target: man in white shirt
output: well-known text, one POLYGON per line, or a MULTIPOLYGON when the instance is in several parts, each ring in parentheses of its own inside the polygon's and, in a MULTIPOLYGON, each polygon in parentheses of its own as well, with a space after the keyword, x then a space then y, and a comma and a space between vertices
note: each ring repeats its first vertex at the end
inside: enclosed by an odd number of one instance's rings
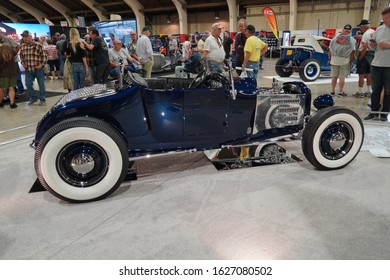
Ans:
POLYGON ((142 67, 145 72, 145 78, 151 78, 151 74, 153 65, 154 64, 153 57, 153 51, 151 42, 149 38, 151 34, 151 33, 148 27, 144 27, 142 30, 142 34, 140 38, 139 38, 137 42, 136 53, 138 58, 142 65, 142 67))
POLYGON ((168 41, 169 49, 169 56, 176 56, 177 48, 178 50, 178 45, 177 40, 171 35, 173 34, 169 34, 168 37, 169 43, 168 41))
POLYGON ((211 36, 208 37, 205 42, 204 51, 206 62, 206 66, 210 72, 222 73, 223 66, 223 62, 225 57, 225 53, 220 35, 223 27, 220 23, 214 23, 211 27, 211 36))

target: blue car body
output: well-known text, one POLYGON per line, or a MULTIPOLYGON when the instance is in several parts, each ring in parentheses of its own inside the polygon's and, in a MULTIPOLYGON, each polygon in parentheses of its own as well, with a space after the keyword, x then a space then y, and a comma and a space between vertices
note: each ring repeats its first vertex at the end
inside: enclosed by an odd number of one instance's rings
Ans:
MULTIPOLYGON (((238 90, 236 100, 232 99, 228 87, 209 89, 188 88, 154 89, 143 86, 127 86, 117 91, 108 90, 104 93, 99 91, 85 98, 77 96, 77 91, 71 93, 76 97, 68 99, 65 95, 43 118, 38 125, 34 143, 38 144, 43 134, 51 127, 66 119, 81 117, 95 118, 108 123, 120 132, 128 146, 129 158, 154 153, 192 149, 202 150, 216 148, 226 145, 242 144, 264 139, 297 132, 303 128, 303 117, 310 113, 311 91, 302 83, 296 83, 300 93, 286 96, 293 100, 298 99, 302 114, 297 116, 297 120, 290 125, 267 126, 260 121, 256 124, 258 133, 253 133, 256 116, 255 115, 259 98, 264 100, 272 98, 281 99, 279 95, 275 96, 271 91, 267 94, 263 94, 259 97, 255 84, 252 79, 246 78, 235 85, 238 90)), ((155 84, 169 82, 178 82, 184 85, 189 85, 192 79, 164 78, 162 79, 152 79, 147 82, 155 84)), ((79 91, 88 90, 94 86, 79 91)))
POLYGON ((71 92, 63 96, 47 113, 38 124, 32 146, 36 148, 35 157, 35 168, 39 181, 50 192, 61 199, 71 202, 85 202, 97 200, 107 197, 117 189, 128 174, 129 164, 132 160, 181 152, 203 151, 228 147, 237 147, 255 145, 264 140, 280 137, 302 136, 302 149, 307 159, 318 169, 331 169, 340 168, 350 163, 359 152, 363 139, 363 126, 357 115, 348 109, 333 107, 333 97, 325 96, 315 99, 315 106, 321 110, 311 116, 311 90, 302 82, 290 82, 271 88, 257 88, 256 82, 250 78, 227 78, 223 75, 203 72, 195 79, 163 78, 144 79, 136 73, 128 72, 127 79, 112 82, 106 85, 98 84, 71 92))

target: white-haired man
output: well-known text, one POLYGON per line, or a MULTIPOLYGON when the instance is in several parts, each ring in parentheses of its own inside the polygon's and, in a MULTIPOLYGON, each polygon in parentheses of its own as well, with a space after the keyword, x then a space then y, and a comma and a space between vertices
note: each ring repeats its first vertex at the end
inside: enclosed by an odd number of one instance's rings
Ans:
POLYGON ((225 53, 220 35, 223 27, 220 23, 214 23, 211 27, 211 35, 206 39, 204 47, 204 51, 206 62, 206 66, 210 72, 222 73, 223 66, 223 62, 225 57, 225 53))

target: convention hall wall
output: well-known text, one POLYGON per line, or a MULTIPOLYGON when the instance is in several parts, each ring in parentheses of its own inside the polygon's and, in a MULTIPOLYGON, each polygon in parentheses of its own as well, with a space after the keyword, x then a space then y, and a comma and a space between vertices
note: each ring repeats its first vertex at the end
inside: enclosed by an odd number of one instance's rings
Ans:
MULTIPOLYGON (((331 4, 321 0, 320 4, 313 4, 310 2, 299 4, 298 9, 296 23, 296 30, 305 30, 333 28, 342 28, 345 24, 349 23, 354 26, 363 19, 364 5, 364 0, 352 0, 341 2, 331 4)), ((236 27, 229 27, 229 15, 227 10, 223 11, 219 9, 218 13, 219 19, 215 19, 217 8, 208 12, 197 13, 188 15, 188 28, 187 33, 192 33, 196 31, 201 33, 206 30, 209 30, 211 22, 220 22, 224 25, 225 30, 236 31, 236 27)), ((153 34, 175 34, 179 33, 179 20, 177 15, 169 15, 170 23, 167 23, 168 15, 153 16, 152 20, 153 34)), ((264 29, 269 29, 262 13, 263 6, 248 6, 245 13, 241 12, 240 17, 245 16, 248 21, 255 26, 257 30, 264 29)), ((274 11, 277 16, 278 27, 280 31, 289 29, 290 5, 269 5, 274 11)), ((388 6, 388 1, 373 1, 370 17, 369 19, 373 26, 378 26, 381 18, 381 11, 388 6)))

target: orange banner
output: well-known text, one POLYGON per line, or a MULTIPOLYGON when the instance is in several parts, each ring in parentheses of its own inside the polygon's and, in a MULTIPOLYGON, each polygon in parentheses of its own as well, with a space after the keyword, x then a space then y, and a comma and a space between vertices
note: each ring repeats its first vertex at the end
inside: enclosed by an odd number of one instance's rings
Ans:
POLYGON ((265 17, 267 21, 267 22, 271 29, 277 39, 279 39, 278 34, 278 30, 277 25, 276 16, 274 12, 271 8, 267 7, 266 6, 263 10, 263 14, 265 17))

